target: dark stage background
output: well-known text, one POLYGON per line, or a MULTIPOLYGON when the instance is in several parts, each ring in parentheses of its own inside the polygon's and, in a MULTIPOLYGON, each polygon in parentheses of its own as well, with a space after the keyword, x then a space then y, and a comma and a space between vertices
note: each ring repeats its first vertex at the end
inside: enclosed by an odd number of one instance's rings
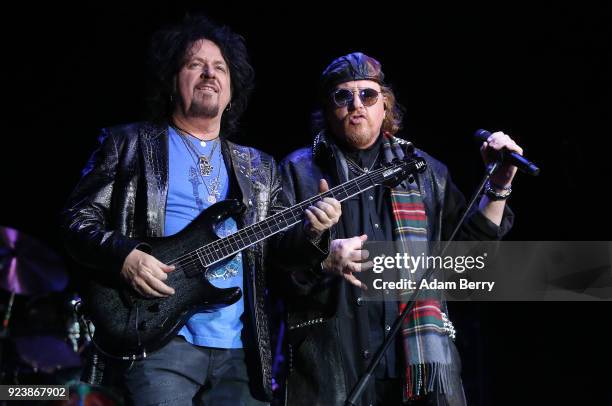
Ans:
MULTIPOLYGON (((510 240, 610 240, 608 137, 610 133, 610 15, 605 3, 525 4, 508 1, 481 5, 404 4, 401 10, 387 1, 361 6, 345 3, 333 11, 329 5, 200 7, 173 5, 140 7, 25 6, 2 12, 2 55, 3 135, 0 145, 0 224, 22 230, 61 250, 57 232, 58 214, 95 145, 99 128, 145 118, 146 52, 153 31, 182 17, 186 11, 201 11, 245 35, 257 76, 256 91, 243 122, 243 142, 272 153, 277 159, 310 142, 309 113, 313 107, 318 74, 334 57, 358 50, 378 58, 406 111, 404 136, 448 165, 458 186, 470 195, 484 169, 471 135, 476 128, 501 129, 511 134, 525 150, 525 155, 543 168, 539 179, 518 174, 510 203, 518 216, 510 240)), ((609 325, 612 318, 612 305, 604 303, 526 303, 452 304, 470 405, 532 404, 612 404, 609 325)))

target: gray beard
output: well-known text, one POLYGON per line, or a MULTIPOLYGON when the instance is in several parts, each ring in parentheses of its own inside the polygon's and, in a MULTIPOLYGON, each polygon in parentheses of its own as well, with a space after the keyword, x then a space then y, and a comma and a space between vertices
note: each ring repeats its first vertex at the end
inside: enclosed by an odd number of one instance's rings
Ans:
POLYGON ((213 104, 208 104, 194 103, 192 102, 187 112, 189 116, 196 117, 213 118, 217 116, 219 112, 219 103, 213 104))

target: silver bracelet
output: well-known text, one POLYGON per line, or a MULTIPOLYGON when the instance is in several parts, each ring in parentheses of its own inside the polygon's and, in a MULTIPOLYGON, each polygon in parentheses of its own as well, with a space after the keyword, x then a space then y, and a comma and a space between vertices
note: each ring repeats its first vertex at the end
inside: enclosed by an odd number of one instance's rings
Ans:
POLYGON ((505 190, 502 194, 495 190, 492 183, 487 179, 484 190, 484 194, 492 200, 504 200, 508 198, 511 194, 512 190, 510 186, 504 187, 499 187, 498 185, 494 185, 496 188, 505 190))

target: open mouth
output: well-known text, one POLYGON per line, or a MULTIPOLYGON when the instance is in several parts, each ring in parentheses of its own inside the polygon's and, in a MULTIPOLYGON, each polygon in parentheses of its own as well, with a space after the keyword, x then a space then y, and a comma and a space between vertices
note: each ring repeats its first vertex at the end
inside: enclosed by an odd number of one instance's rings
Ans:
POLYGON ((217 87, 214 86, 209 84, 204 84, 206 85, 200 85, 196 87, 196 89, 201 90, 217 93, 218 93, 218 91, 217 87))
POLYGON ((362 115, 354 115, 349 117, 349 122, 352 124, 357 124, 365 121, 366 119, 366 117, 362 115))

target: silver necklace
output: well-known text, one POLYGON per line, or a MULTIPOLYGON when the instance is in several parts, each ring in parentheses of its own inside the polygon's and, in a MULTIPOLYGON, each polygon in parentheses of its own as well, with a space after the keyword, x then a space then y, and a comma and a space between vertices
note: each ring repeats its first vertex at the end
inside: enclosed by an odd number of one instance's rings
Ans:
POLYGON ((363 168, 358 165, 358 164, 348 157, 346 155, 345 158, 349 167, 356 175, 360 175, 368 172, 372 170, 372 169, 377 162, 380 154, 380 150, 378 152, 373 161, 373 162, 369 168, 363 168))
MULTIPOLYGON (((214 171, 214 167, 212 164, 212 157, 218 143, 218 137, 213 140, 214 143, 211 149, 211 151, 208 157, 204 155, 199 153, 195 148, 191 142, 187 140, 186 144, 191 151, 196 155, 197 159, 197 166, 202 176, 209 176, 214 171)), ((187 134, 192 137, 197 138, 190 133, 174 125, 172 126, 185 142, 185 138, 187 134)), ((205 146, 205 143, 202 144, 205 146)))
MULTIPOLYGON (((204 175, 202 171, 201 162, 202 154, 201 156, 187 137, 179 131, 177 131, 182 141, 185 145, 195 165, 200 167, 199 174, 208 194, 207 200, 211 205, 217 202, 221 195, 220 190, 221 184, 220 179, 221 163, 219 166, 216 179, 212 180, 209 187, 204 177, 210 174, 204 175)), ((213 152, 217 144, 215 143, 212 148, 213 152)), ((210 171, 212 171, 213 166, 210 164, 210 171)), ((209 158, 210 160, 212 157, 212 151, 209 158)), ((220 156, 220 162, 222 159, 220 156)))

